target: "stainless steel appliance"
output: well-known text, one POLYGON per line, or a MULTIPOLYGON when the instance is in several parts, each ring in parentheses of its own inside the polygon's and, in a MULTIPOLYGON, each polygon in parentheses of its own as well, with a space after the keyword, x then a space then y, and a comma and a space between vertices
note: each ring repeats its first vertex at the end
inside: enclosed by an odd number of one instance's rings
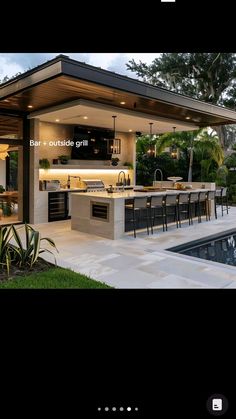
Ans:
POLYGON ((91 192, 104 191, 106 190, 103 181, 98 179, 82 179, 81 182, 82 183, 81 187, 85 189, 86 189, 87 192, 91 192))
POLYGON ((44 180, 39 182, 39 189, 42 190, 51 191, 55 191, 60 190, 60 181, 58 180, 44 180))

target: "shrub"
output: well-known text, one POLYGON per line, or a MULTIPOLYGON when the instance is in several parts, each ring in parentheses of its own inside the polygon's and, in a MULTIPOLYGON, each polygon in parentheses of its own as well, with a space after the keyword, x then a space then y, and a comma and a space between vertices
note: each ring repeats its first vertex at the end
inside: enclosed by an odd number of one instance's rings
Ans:
POLYGON ((14 225, 7 227, 0 228, 0 263, 2 267, 7 269, 7 273, 9 274, 11 264, 13 263, 21 268, 31 268, 37 261, 40 254, 44 252, 47 252, 54 255, 54 253, 49 250, 45 248, 41 247, 41 242, 46 241, 58 252, 55 244, 53 240, 49 238, 40 238, 40 233, 32 228, 32 227, 26 224, 23 226, 25 233, 25 243, 24 245, 19 233, 19 229, 16 229, 14 225))
POLYGON ((229 200, 232 202, 236 203, 236 184, 231 184, 229 187, 229 200))
POLYGON ((227 177, 229 172, 227 167, 224 165, 223 165, 219 167, 216 173, 216 179, 215 177, 216 185, 219 186, 224 186, 224 188, 227 184, 227 177))

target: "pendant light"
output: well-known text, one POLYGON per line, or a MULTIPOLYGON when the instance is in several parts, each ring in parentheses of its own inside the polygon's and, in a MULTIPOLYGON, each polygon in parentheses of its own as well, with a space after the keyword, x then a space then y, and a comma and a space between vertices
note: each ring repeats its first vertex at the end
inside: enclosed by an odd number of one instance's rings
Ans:
MULTIPOLYGON (((173 159, 177 159, 177 153, 178 155, 177 151, 177 148, 175 144, 174 144, 171 149, 171 156, 173 159)), ((173 136, 175 133, 176 127, 174 125, 173 130, 173 136)))
POLYGON ((121 140, 116 138, 116 120, 117 116, 115 115, 112 116, 113 120, 113 125, 114 137, 112 141, 111 139, 110 146, 110 153, 115 154, 120 154, 121 152, 121 145, 120 147, 121 140))
POLYGON ((151 123, 153 122, 149 123, 150 129, 149 138, 150 136, 150 148, 148 149, 148 153, 151 157, 151 154, 155 154, 155 150, 154 152, 153 148, 151 144, 151 141, 153 136, 152 129, 153 123, 151 123))
POLYGON ((112 116, 113 120, 113 125, 114 137, 114 141, 116 138, 116 120, 117 116, 115 115, 112 116))

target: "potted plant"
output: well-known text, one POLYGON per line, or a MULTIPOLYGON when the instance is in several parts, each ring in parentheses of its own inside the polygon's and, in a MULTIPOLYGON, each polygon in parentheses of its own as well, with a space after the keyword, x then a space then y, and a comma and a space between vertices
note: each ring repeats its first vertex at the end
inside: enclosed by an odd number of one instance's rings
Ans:
POLYGON ((122 164, 130 169, 133 169, 133 164, 130 162, 126 162, 128 161, 124 162, 124 164, 122 164))
POLYGON ((50 163, 48 159, 44 158, 45 159, 41 159, 40 158, 39 163, 40 168, 45 169, 49 169, 50 167, 50 163))
POLYGON ((120 159, 117 157, 113 158, 111 158, 111 165, 113 166, 117 166, 120 159))
POLYGON ((58 156, 59 161, 60 159, 61 164, 68 164, 68 161, 70 157, 66 155, 60 155, 62 156, 58 156))
POLYGON ((0 193, 6 192, 5 191, 5 187, 4 189, 3 185, 0 185, 0 193))

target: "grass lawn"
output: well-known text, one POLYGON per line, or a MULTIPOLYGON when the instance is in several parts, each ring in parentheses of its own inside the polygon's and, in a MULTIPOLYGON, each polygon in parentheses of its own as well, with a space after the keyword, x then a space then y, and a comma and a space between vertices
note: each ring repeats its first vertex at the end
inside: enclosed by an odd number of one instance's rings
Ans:
POLYGON ((18 276, 12 279, 0 281, 0 289, 7 289, 11 288, 17 289, 30 288, 30 289, 34 288, 38 289, 59 288, 65 289, 66 288, 78 288, 89 289, 98 288, 102 289, 107 288, 112 288, 107 285, 89 278, 84 275, 71 271, 71 270, 58 267, 52 268, 46 271, 24 276, 18 276))

